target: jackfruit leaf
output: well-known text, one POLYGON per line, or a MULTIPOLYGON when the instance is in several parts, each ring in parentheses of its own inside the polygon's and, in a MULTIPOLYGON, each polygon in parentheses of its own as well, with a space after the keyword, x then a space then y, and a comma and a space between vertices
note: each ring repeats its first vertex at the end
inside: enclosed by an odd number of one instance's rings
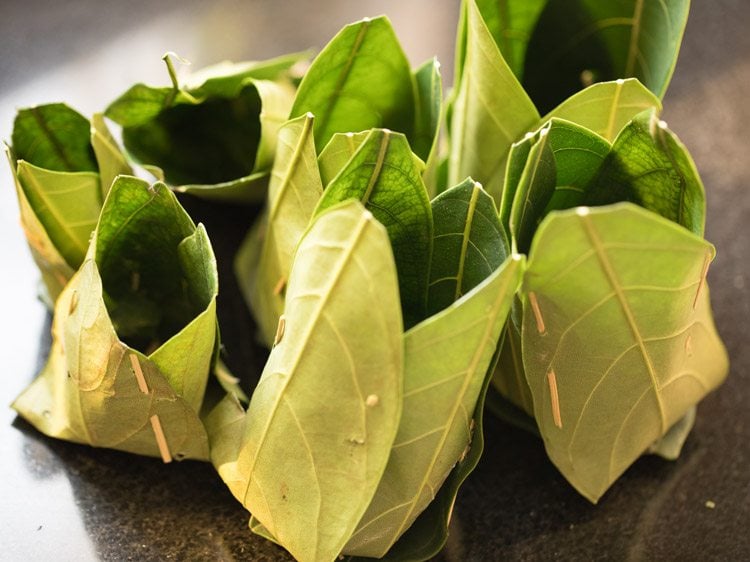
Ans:
POLYGON ((513 209, 522 214, 524 207, 513 208, 514 197, 522 197, 530 203, 525 209, 534 212, 526 226, 527 230, 517 241, 519 250, 527 252, 531 237, 541 219, 550 211, 567 209, 582 204, 586 193, 611 149, 610 144, 598 135, 572 122, 553 117, 538 131, 527 134, 525 138, 512 146, 507 168, 505 189, 500 205, 500 217, 509 233, 513 209), (530 152, 535 144, 539 144, 531 158, 530 152))
POLYGON ((482 183, 488 193, 498 202, 501 198, 505 168, 510 146, 539 121, 539 114, 502 56, 480 13, 474 0, 467 0, 466 13, 466 51, 462 74, 452 112, 450 157, 448 181, 451 186, 469 175, 482 183))
MULTIPOLYGON (((266 224, 257 261, 246 260, 250 254, 245 252, 238 254, 236 265, 239 285, 251 309, 263 343, 270 348, 284 307, 284 288, 289 275, 295 250, 307 227, 323 191, 317 164, 314 141, 312 134, 314 119, 310 113, 287 122, 280 130, 278 138, 278 152, 271 175, 268 196, 266 224)), ((252 230, 249 237, 256 235, 252 230)))
POLYGON ((508 224, 508 229, 511 235, 511 242, 514 250, 527 253, 536 229, 551 198, 555 191, 557 173, 555 159, 552 149, 548 140, 550 124, 538 131, 530 150, 514 194, 508 224))
POLYGON ((541 111, 547 111, 565 98, 593 82, 635 77, 662 99, 674 70, 688 14, 690 0, 665 0, 656 2, 644 0, 625 0, 617 2, 602 2, 598 0, 550 0, 542 11, 527 47, 523 85, 541 111))
POLYGON ((703 186, 695 166, 685 147, 658 117, 656 110, 651 109, 638 114, 618 135, 596 178, 583 197, 585 205, 604 205, 619 201, 631 201, 681 225, 699 236, 703 235, 705 220, 705 195, 703 186))
POLYGON ((526 51, 534 29, 547 0, 526 0, 522 2, 510 0, 477 0, 477 5, 491 34, 504 58, 519 81, 523 79, 523 73, 526 51))
POLYGON ((13 152, 16 159, 28 162, 39 168, 61 172, 97 172, 98 168, 90 141, 90 125, 87 119, 63 103, 54 103, 23 109, 17 113, 14 123, 12 135, 13 152))
POLYGON ((183 82, 183 88, 197 98, 209 96, 217 96, 232 97, 236 93, 238 88, 249 79, 268 81, 284 81, 294 77, 294 67, 301 64, 305 64, 311 57, 311 51, 302 51, 283 55, 262 61, 254 61, 236 62, 224 61, 198 70, 188 75, 183 82))
POLYGON ((542 118, 540 126, 553 117, 564 119, 575 123, 597 134, 612 143, 623 127, 642 111, 653 108, 660 112, 661 108, 660 100, 636 79, 632 78, 594 84, 568 98, 542 118))
POLYGON ((97 223, 102 203, 101 187, 98 174, 94 172, 63 172, 44 169, 22 160, 17 162, 16 175, 19 183, 29 204, 35 215, 57 250, 71 268, 75 269, 82 263, 86 253, 91 233, 97 223))
POLYGON ((98 113, 93 115, 91 123, 91 145, 95 153, 99 172, 99 177, 102 195, 102 200, 105 198, 115 178, 119 175, 133 175, 133 170, 107 126, 102 114, 98 113))
POLYGON ((369 505, 386 466, 401 416, 403 373, 402 327, 395 265, 386 230, 355 200, 318 214, 296 252, 287 290, 285 311, 266 367, 244 416, 234 398, 225 399, 208 418, 212 447, 212 461, 231 491, 280 544, 299 560, 335 560, 369 505))
POLYGON ((679 456, 685 442, 695 423, 696 411, 697 408, 693 405, 682 418, 675 423, 663 437, 652 444, 646 452, 657 455, 667 460, 676 460, 679 456))
POLYGON ((261 201, 265 195, 267 180, 276 146, 276 135, 279 127, 286 121, 294 94, 293 86, 285 80, 273 81, 252 78, 250 71, 233 75, 225 68, 226 76, 218 75, 190 91, 179 86, 169 58, 165 57, 173 82, 173 88, 153 88, 140 84, 130 89, 107 108, 105 115, 123 126, 123 140, 128 151, 141 163, 160 167, 167 181, 181 191, 212 199, 244 203, 261 201))
POLYGON ((431 158, 435 159, 434 155, 437 147, 442 105, 442 79, 440 73, 440 65, 435 57, 422 65, 414 71, 415 91, 415 123, 410 144, 414 153, 427 164, 431 158))
POLYGON ((492 388, 488 396, 488 406, 495 413, 507 421, 523 428, 536 427, 533 418, 533 401, 524 369, 522 353, 522 337, 521 333, 522 303, 517 295, 513 301, 510 318, 505 327, 499 357, 492 379, 492 388), (498 401, 493 395, 496 390, 511 406, 517 408, 520 412, 515 412, 498 401), (530 416, 530 420, 523 419, 530 416))
POLYGON ((709 243, 670 221, 628 202, 609 206, 552 213, 544 220, 535 237, 523 286, 523 357, 526 376, 533 396, 535 417, 551 460, 578 491, 595 503, 616 479, 632 463, 726 377, 728 366, 727 354, 713 324, 705 277, 714 249, 709 243))
MULTIPOLYGON (((50 436, 99 447, 107 447, 169 460, 187 458, 208 459, 208 439, 198 416, 216 344, 215 300, 218 286, 215 260, 203 226, 195 227, 164 184, 151 185, 137 178, 121 176, 115 181, 106 200, 85 261, 60 296, 55 307, 52 350, 47 363, 38 378, 12 404, 16 411, 42 432, 50 436), (136 348, 122 340, 111 317, 114 306, 125 316, 124 309, 133 304, 136 314, 146 310, 143 303, 174 289, 179 286, 171 301, 163 297, 153 305, 159 310, 171 305, 173 313, 145 314, 150 317, 173 317, 165 343, 131 335, 130 339, 145 343, 148 349, 136 348), (163 225, 156 232, 154 223, 163 225)), ((145 335, 160 332, 146 325, 145 335)))
MULTIPOLYGON (((472 418, 501 334, 513 296, 520 283, 524 260, 519 255, 497 268, 475 288, 444 310, 414 327, 404 335, 404 395, 403 414, 387 466, 371 504, 344 549, 344 553, 379 558, 384 556, 433 499, 455 465, 462 460, 471 444, 473 428, 472 418)), ((466 183, 469 189, 482 189, 472 183, 466 183)))
POLYGON ((497 269, 507 256, 507 243, 492 199, 477 182, 468 177, 464 182, 442 193, 431 202, 434 228, 427 311, 429 317, 444 309, 470 291, 497 269))
POLYGON ((321 152, 335 133, 355 132, 380 127, 402 132, 411 138, 414 121, 414 84, 409 64, 387 17, 381 16, 346 25, 316 57, 301 82, 290 115, 292 119, 311 111, 316 117, 314 134, 317 150, 321 152))
POLYGON ((40 297, 49 309, 53 309, 54 303, 74 273, 74 269, 65 260, 50 237, 34 212, 27 198, 15 172, 17 166, 10 149, 6 144, 6 154, 13 173, 14 183, 19 204, 20 223, 22 228, 33 259, 40 271, 42 277, 43 287, 40 297))
POLYGON ((356 152, 359 147, 369 135, 370 131, 363 131, 356 133, 352 132, 342 133, 335 133, 320 154, 318 158, 318 163, 323 186, 326 187, 349 162, 356 152))
POLYGON ((381 129, 372 129, 349 162, 326 188, 318 205, 316 214, 347 199, 358 199, 388 231, 398 271, 399 289, 405 326, 410 327, 425 318, 433 228, 431 208, 421 174, 424 165, 412 152, 404 135, 381 129))

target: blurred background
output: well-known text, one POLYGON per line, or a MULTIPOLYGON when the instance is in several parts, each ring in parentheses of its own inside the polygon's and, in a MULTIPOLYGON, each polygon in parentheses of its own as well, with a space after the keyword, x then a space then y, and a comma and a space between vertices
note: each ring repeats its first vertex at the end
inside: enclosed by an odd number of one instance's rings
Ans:
MULTIPOLYGON (((638 462, 595 509, 577 497, 547 462, 539 442, 492 419, 488 424, 488 452, 460 497, 449 545, 443 556, 450 560, 582 558, 611 559, 750 559, 747 531, 750 515, 750 215, 750 3, 746 0, 694 0, 678 65, 665 102, 664 118, 689 148, 705 183, 708 201, 707 238, 717 245, 718 255, 709 274, 717 325, 729 349, 732 366, 729 381, 699 407, 699 418, 682 459, 674 465, 648 458, 638 462)), ((248 535, 244 514, 208 467, 187 464, 165 468, 153 462, 46 440, 27 428, 6 406, 34 376, 47 347, 48 318, 36 296, 37 275, 19 228, 14 190, 7 165, 0 166, 0 356, 3 376, 0 406, 0 541, 3 560, 126 560, 200 559, 212 560, 273 560, 282 557, 281 551, 248 535)), ((0 0, 0 139, 9 140, 15 111, 20 107, 62 100, 86 115, 98 111, 134 83, 169 84, 161 54, 172 50, 199 67, 223 60, 263 59, 286 52, 321 47, 346 23, 385 12, 390 18, 413 66, 435 55, 441 60, 445 84, 451 83, 458 0, 258 0, 180 1, 0 0)))

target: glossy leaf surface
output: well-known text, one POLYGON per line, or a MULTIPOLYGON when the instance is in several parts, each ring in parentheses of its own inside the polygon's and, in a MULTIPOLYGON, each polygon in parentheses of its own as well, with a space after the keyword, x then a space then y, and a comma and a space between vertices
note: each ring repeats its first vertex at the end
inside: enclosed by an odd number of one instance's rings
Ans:
POLYGON ((349 162, 356 152, 359 147, 369 135, 370 131, 364 131, 356 133, 351 132, 334 134, 319 156, 318 163, 323 186, 326 187, 349 162))
POLYGON ((349 202, 320 214, 301 242, 295 258, 288 285, 284 315, 275 344, 246 414, 227 403, 212 415, 212 460, 234 494, 275 538, 299 560, 332 560, 339 554, 372 499, 386 465, 401 415, 403 362, 402 331, 395 265, 385 229, 358 202, 349 202))
POLYGON ((380 129, 371 131, 346 166, 326 188, 318 207, 317 213, 347 199, 358 199, 388 231, 398 271, 399 288, 405 325, 409 328, 425 317, 433 225, 430 205, 421 175, 423 165, 412 153, 404 135, 380 129))
POLYGON ((428 316, 432 316, 452 304, 488 277, 507 257, 507 245, 492 198, 478 184, 469 178, 460 184, 442 193, 431 202, 434 225, 434 232, 428 296, 428 316))
POLYGON ((355 132, 378 127, 388 128, 411 136, 414 120, 414 87, 409 63, 387 18, 383 16, 346 25, 316 57, 301 83, 291 111, 291 117, 297 117, 309 111, 316 116, 315 137, 317 150, 322 150, 335 133, 355 132))
POLYGON ((410 143, 413 151, 422 160, 427 163, 437 144, 442 107, 442 81, 439 62, 434 58, 424 64, 414 71, 415 88, 415 119, 414 132, 410 143))
POLYGON ((549 0, 540 16, 527 49, 524 73, 524 86, 542 111, 546 111, 564 99, 592 82, 634 77, 638 79, 660 98, 664 95, 675 65, 688 14, 689 0, 623 0, 616 2, 603 2, 599 0, 549 0))
POLYGON ((535 239, 523 287, 523 353, 526 375, 534 400, 534 413, 550 458, 577 490, 595 503, 618 476, 727 375, 727 354, 714 328, 705 280, 706 271, 714 252, 710 244, 661 217, 627 203, 609 207, 552 214, 542 223, 535 239))

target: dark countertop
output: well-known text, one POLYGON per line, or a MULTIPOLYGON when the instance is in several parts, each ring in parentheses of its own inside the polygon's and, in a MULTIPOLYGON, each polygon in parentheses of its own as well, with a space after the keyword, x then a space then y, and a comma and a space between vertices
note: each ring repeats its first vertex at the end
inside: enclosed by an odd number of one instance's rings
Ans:
MULTIPOLYGON (((695 0, 678 65, 665 104, 664 117, 690 149, 706 186, 708 201, 707 237, 719 250, 709 275, 716 322, 731 357, 731 373, 726 383, 699 405, 697 423, 678 461, 671 463, 651 456, 640 459, 594 507, 576 493, 549 463, 539 440, 486 416, 486 455, 460 492, 443 560, 750 560, 750 353, 750 159, 750 34, 750 4, 745 0, 695 0)), ((166 50, 178 51, 199 66, 220 59, 261 58, 326 42, 343 23, 382 12, 390 14, 414 64, 436 53, 450 74, 456 3, 437 11, 430 0, 315 3, 263 0, 247 3, 227 0, 201 4, 197 0, 108 4, 81 0, 60 3, 35 1, 3 3, 0 21, 0 133, 8 139, 15 107, 64 99, 87 114, 101 107, 136 80, 165 81, 159 57, 166 50)), ((163 464, 159 461, 47 439, 5 408, 0 409, 0 542, 3 560, 285 560, 284 551, 252 535, 247 528, 247 513, 231 496, 210 465, 193 462, 163 464)), ((0 317, 0 356, 4 372, 0 403, 9 404, 34 376, 49 346, 49 318, 35 297, 37 274, 23 241, 9 171, 1 168, 0 219, 1 259, 0 294, 6 299, 0 317)), ((263 360, 241 343, 250 340, 250 328, 229 272, 223 271, 220 306, 226 346, 231 367, 257 373, 263 360)), ((199 209, 212 238, 236 240, 248 218, 242 209, 199 209)))

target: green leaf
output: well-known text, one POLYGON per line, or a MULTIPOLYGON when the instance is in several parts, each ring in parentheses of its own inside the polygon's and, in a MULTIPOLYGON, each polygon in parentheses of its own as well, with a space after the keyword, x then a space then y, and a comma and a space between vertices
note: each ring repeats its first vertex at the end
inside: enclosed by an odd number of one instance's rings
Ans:
POLYGON ((368 136, 371 131, 363 131, 358 133, 349 132, 345 133, 337 133, 333 135, 328 143, 318 157, 318 163, 323 186, 326 187, 346 166, 368 136))
POLYGON ((316 148, 321 151, 335 133, 355 132, 378 127, 392 129, 411 136, 414 119, 414 87, 410 66, 388 19, 382 16, 345 26, 317 56, 300 84, 291 112, 291 118, 310 112, 316 116, 315 129, 316 148))
POLYGON ((518 79, 522 81, 527 46, 535 26, 547 0, 526 0, 522 1, 506 0, 477 0, 477 5, 491 34, 504 58, 518 79))
POLYGON ((358 199, 388 231, 396 262, 404 321, 406 327, 411 327, 425 317, 433 225, 431 210, 421 174, 423 165, 412 153, 404 135, 380 129, 371 131, 346 166, 327 187, 319 203, 317 213, 347 199, 358 199))
POLYGON ((449 173, 449 184, 453 184, 470 175, 482 183, 489 194, 499 201, 502 193, 505 165, 511 145, 538 122, 539 114, 503 58, 478 9, 474 0, 467 0, 466 29, 466 56, 455 102, 452 112, 451 139, 449 173))
POLYGON ((183 458, 208 459, 208 440, 198 414, 216 343, 215 297, 218 284, 215 261, 203 227, 195 228, 166 186, 123 176, 113 183, 85 262, 56 301, 51 355, 41 374, 16 400, 13 407, 43 433, 57 438, 162 458, 165 462, 183 458), (122 309, 132 302, 131 316, 163 316, 182 321, 168 341, 148 355, 124 343, 112 320, 112 305, 122 309), (155 304, 158 315, 143 306, 142 295, 153 295, 175 285, 183 300, 172 294, 155 304), (161 278, 155 268, 163 263, 172 267, 161 278), (123 279, 128 279, 128 287, 121 287, 123 279))
POLYGON ((402 418, 386 469, 372 502, 344 550, 349 555, 383 557, 433 499, 454 466, 464 458, 470 446, 473 429, 471 418, 475 410, 514 294, 520 283, 524 260, 518 256, 497 269, 482 283, 447 309, 412 328, 404 335, 404 401, 402 418))
POLYGON ((527 251, 536 226, 547 213, 553 210, 561 210, 579 205, 585 198, 585 194, 610 151, 610 144, 594 133, 571 122, 553 117, 538 131, 526 135, 524 139, 512 146, 506 172, 505 187, 500 206, 500 218, 509 234, 515 234, 519 250, 527 251), (517 196, 523 204, 515 208, 514 201, 517 196), (525 212, 527 221, 522 225, 518 222, 525 212), (515 228, 519 232, 511 231, 510 224, 515 220, 515 228))
POLYGON ((97 167, 90 141, 90 128, 88 120, 65 104, 48 104, 20 110, 15 118, 12 136, 13 151, 17 159, 26 161, 39 168, 62 172, 97 172, 97 167))
POLYGON ((556 183, 555 190, 545 210, 545 214, 553 210, 563 210, 580 205, 589 187, 610 151, 611 145, 601 137, 585 128, 561 119, 553 118, 550 123, 548 141, 555 160, 556 174, 556 183))
POLYGON ((677 460, 681 452, 682 447, 694 425, 696 414, 696 407, 692 406, 682 418, 673 424, 673 425, 665 435, 650 446, 647 452, 651 454, 656 454, 667 460, 677 460))
POLYGON ((271 82, 253 81, 245 84, 234 98, 210 97, 197 104, 180 103, 163 110, 150 120, 140 125, 123 127, 124 145, 141 161, 159 166, 163 170, 167 180, 175 184, 220 184, 243 178, 270 166, 275 145, 274 133, 285 120, 291 98, 291 92, 283 86, 271 82))
POLYGON ((427 163, 437 146, 442 104, 442 79, 440 73, 440 65, 435 57, 422 65, 414 72, 415 88, 415 119, 414 132, 410 142, 413 152, 427 163))
POLYGON ((584 197, 586 205, 604 205, 619 201, 632 201, 681 225, 702 237, 705 223, 705 193, 699 175, 689 154, 677 138, 658 117, 656 110, 651 109, 639 114, 620 132, 596 179, 584 197))
POLYGON ((534 233, 555 190, 557 173, 554 155, 548 140, 549 126, 545 126, 535 136, 513 197, 508 225, 513 247, 524 253, 528 252, 534 233))
POLYGON ((543 222, 534 240, 523 288, 523 355, 526 374, 534 400, 534 414, 550 458, 574 487, 595 503, 619 475, 701 399, 724 379, 728 368, 726 352, 714 328, 705 280, 706 269, 715 252, 709 243, 669 221, 627 202, 607 207, 553 213, 543 222))
POLYGON ((272 346, 278 322, 284 308, 283 290, 288 279, 295 250, 307 227, 323 191, 317 164, 314 141, 312 134, 314 118, 310 113, 290 121, 281 128, 278 141, 279 147, 269 187, 266 224, 259 252, 241 252, 235 263, 239 284, 252 311, 260 333, 261 340, 268 348, 272 346), (257 253, 257 260, 251 256, 257 253))
POLYGON ((165 178, 180 191, 211 199, 244 203, 261 201, 265 195, 267 179, 276 149, 276 136, 279 128, 286 120, 295 94, 291 83, 282 76, 277 82, 253 78, 253 74, 268 75, 270 70, 283 67, 291 61, 269 62, 269 69, 227 65, 199 72, 189 86, 180 87, 169 56, 164 55, 173 84, 173 88, 154 88, 140 84, 132 88, 107 108, 106 115, 123 126, 123 138, 126 148, 143 164, 160 168, 165 178))
POLYGON ((524 86, 540 109, 547 110, 583 87, 599 81, 635 77, 659 97, 663 97, 673 72, 688 14, 689 0, 625 0, 617 2, 602 2, 598 0, 550 0, 540 16, 527 49, 524 73, 524 86))
POLYGON ((40 271, 44 287, 41 297, 49 309, 53 309, 55 301, 74 273, 74 269, 67 263, 60 253, 32 208, 26 196, 16 173, 17 164, 9 147, 6 145, 6 155, 13 173, 14 183, 19 204, 20 223, 27 241, 33 259, 40 271))
POLYGON ((95 226, 101 209, 102 199, 99 177, 95 172, 59 172, 38 167, 22 160, 17 163, 16 175, 31 208, 56 249, 71 268, 76 269, 82 263, 86 253, 91 233, 95 226))
POLYGON ((290 276, 284 314, 271 355, 252 399, 240 432, 238 407, 229 408, 226 399, 220 411, 211 414, 212 460, 233 493, 297 560, 333 560, 340 552, 370 503, 383 473, 398 428, 402 398, 402 327, 395 265, 385 229, 358 202, 349 202, 319 214, 298 248, 290 276), (234 441, 241 435, 240 446, 234 441))
POLYGON ((293 67, 298 64, 303 63, 310 58, 311 51, 305 51, 283 55, 263 61, 249 61, 236 63, 225 61, 201 69, 189 75, 183 83, 183 88, 194 96, 199 98, 209 96, 234 97, 249 79, 267 81, 282 82, 289 78, 293 67))
POLYGON ((133 175, 133 171, 119 147, 116 141, 108 129, 102 114, 93 114, 91 125, 91 145, 95 153, 100 177, 102 200, 107 194, 115 178, 119 175, 133 175))
POLYGON ((610 142, 614 140, 624 126, 642 111, 653 108, 661 111, 661 102, 636 79, 619 80, 594 84, 568 98, 541 120, 545 122, 554 117, 568 120, 588 129, 610 142))
MULTIPOLYGON (((508 421, 526 429, 528 424, 521 413, 527 416, 533 416, 533 401, 524 369, 522 351, 522 338, 521 331, 522 305, 520 299, 517 295, 513 301, 511 312, 511 321, 507 322, 504 332, 498 361, 492 377, 492 387, 507 401, 521 412, 515 412, 494 400, 491 391, 488 400, 488 408, 497 405, 492 411, 508 421)), ((532 418, 531 425, 535 426, 532 418)))
POLYGON ((482 189, 481 185, 468 178, 464 182, 442 193, 431 202, 434 228, 427 311, 428 317, 444 309, 470 291, 497 269, 507 256, 508 243, 504 236, 492 198, 482 189))

